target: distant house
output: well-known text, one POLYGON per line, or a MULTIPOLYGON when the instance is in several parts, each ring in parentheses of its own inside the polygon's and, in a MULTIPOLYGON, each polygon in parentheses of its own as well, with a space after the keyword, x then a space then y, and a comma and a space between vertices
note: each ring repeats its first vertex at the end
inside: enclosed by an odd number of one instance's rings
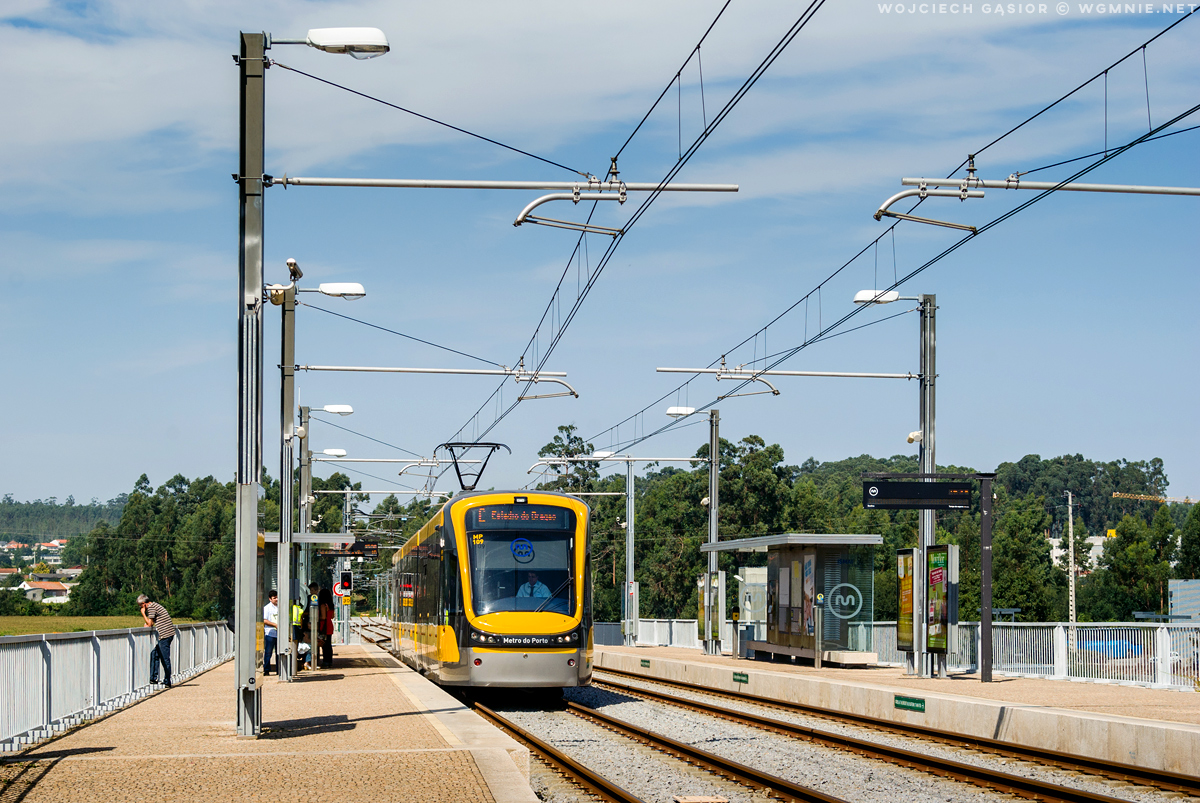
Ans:
POLYGON ((39 559, 49 565, 61 565, 62 560, 61 555, 63 547, 67 544, 66 539, 57 539, 52 541, 43 543, 36 544, 36 547, 39 559))
POLYGON ((70 592, 68 587, 59 581, 25 581, 17 587, 25 593, 26 598, 36 602, 52 604, 60 604, 68 601, 70 592))
POLYGON ((84 569, 82 566, 74 566, 76 567, 63 568, 58 571, 58 573, 66 577, 68 581, 75 580, 83 573, 84 569))
POLYGON ((0 568, 0 588, 8 587, 13 578, 21 578, 20 569, 14 568, 0 568))
POLYGON ((20 542, 12 541, 0 546, 0 551, 8 553, 14 553, 27 548, 27 545, 20 542))

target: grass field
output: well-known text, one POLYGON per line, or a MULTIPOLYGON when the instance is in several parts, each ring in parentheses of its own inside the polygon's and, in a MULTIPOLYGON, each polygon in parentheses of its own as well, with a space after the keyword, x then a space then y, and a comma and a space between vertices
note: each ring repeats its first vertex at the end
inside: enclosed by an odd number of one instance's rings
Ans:
MULTIPOLYGON (((144 622, 139 615, 131 616, 0 616, 0 636, 71 632, 144 627, 144 622)), ((191 620, 175 620, 180 624, 191 620)))

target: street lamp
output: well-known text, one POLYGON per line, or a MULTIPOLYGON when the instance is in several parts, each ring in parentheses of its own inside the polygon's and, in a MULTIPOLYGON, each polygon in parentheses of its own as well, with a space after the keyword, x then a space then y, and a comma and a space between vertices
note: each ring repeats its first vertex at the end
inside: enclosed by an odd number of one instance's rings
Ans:
MULTIPOLYGON (((354 300, 364 297, 366 292, 359 283, 322 283, 315 289, 298 287, 297 283, 305 276, 296 259, 290 257, 286 263, 291 281, 287 285, 277 284, 268 285, 264 290, 272 304, 281 307, 282 315, 281 331, 280 468, 281 489, 280 544, 278 553, 277 572, 281 606, 290 612, 292 567, 294 562, 293 535, 295 529, 292 517, 293 502, 291 478, 293 474, 293 436, 305 437, 294 427, 295 323, 296 293, 318 292, 328 296, 354 300)), ((284 633, 279 640, 279 649, 286 655, 291 647, 291 633, 284 633)), ((347 405, 331 405, 326 407, 327 412, 348 415, 354 411, 347 405)), ((289 682, 294 674, 294 668, 290 665, 278 675, 282 681, 289 682)), ((300 427, 306 431, 307 421, 300 427)))
MULTIPOLYGON (((270 182, 265 170, 265 90, 266 50, 272 46, 269 33, 240 33, 240 53, 234 58, 240 69, 239 170, 234 177, 239 186, 238 395, 238 447, 236 513, 234 620, 235 624, 236 734, 257 737, 261 730, 261 688, 258 643, 261 605, 258 557, 258 497, 261 489, 263 414, 262 402, 263 362, 264 191, 270 182)), ((376 29, 315 29, 297 43, 362 58, 380 55, 390 49, 385 36, 376 29)), ((283 482, 287 498, 284 510, 290 510, 290 482, 283 482)), ((293 432, 289 424, 285 436, 289 445, 293 432)), ((294 40, 278 40, 281 45, 294 40)))
MULTIPOLYGON (((877 305, 902 300, 919 302, 920 318, 920 429, 907 435, 907 443, 919 443, 919 470, 923 475, 936 473, 935 447, 936 333, 936 296, 931 294, 905 297, 895 290, 884 291, 862 290, 855 294, 853 302, 862 305, 877 305)), ((916 577, 922 581, 914 584, 913 611, 923 611, 925 604, 927 549, 935 544, 935 518, 933 510, 921 509, 919 513, 919 532, 916 577)), ((908 667, 910 672, 914 669, 923 677, 929 674, 926 664, 926 651, 925 616, 914 617, 914 652, 909 654, 915 666, 908 667)), ((930 476, 923 481, 933 481, 930 476)))

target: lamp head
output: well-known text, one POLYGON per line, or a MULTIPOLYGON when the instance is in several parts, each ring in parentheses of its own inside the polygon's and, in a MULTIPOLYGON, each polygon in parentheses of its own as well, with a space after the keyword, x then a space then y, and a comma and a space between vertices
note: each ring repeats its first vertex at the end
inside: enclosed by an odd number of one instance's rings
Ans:
POLYGON ((853 299, 854 304, 886 304, 896 301, 899 297, 899 292, 894 290, 883 292, 875 290, 863 290, 856 293, 853 299))
POLYGON ((674 418, 680 418, 695 414, 695 408, 689 407, 669 407, 666 412, 666 416, 674 418))
POLYGON ((591 457, 600 459, 612 457, 615 453, 611 451, 595 451, 591 456, 591 457))
POLYGON ((321 283, 318 287, 319 292, 328 296, 344 298, 348 300, 355 300, 366 296, 365 290, 361 284, 357 283, 341 282, 335 283, 321 283))
POLYGON ((323 452, 326 456, 335 457, 345 457, 347 454, 346 450, 338 448, 331 448, 329 449, 324 449, 323 452))
POLYGON ((322 409, 325 413, 337 414, 343 416, 347 416, 353 413, 353 409, 351 405, 335 404, 331 405, 325 405, 322 409))
POLYGON ((389 52, 390 48, 387 38, 383 31, 377 28, 324 28, 308 30, 305 44, 328 53, 345 53, 358 60, 374 58, 389 52))

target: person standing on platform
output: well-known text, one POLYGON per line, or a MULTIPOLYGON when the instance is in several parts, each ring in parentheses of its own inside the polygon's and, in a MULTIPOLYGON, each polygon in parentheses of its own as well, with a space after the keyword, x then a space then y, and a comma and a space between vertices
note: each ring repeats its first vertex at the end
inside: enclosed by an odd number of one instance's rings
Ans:
MULTIPOLYGON (((268 602, 263 609, 264 639, 264 676, 271 674, 272 657, 276 655, 276 649, 278 636, 277 632, 279 615, 278 602, 278 592, 273 589, 268 592, 268 602)), ((278 666, 275 672, 278 676, 278 666)))
POLYGON ((319 594, 319 609, 318 618, 320 645, 320 653, 317 665, 322 668, 333 668, 333 649, 332 638, 334 630, 334 600, 329 588, 321 588, 319 594))
POLYGON ((147 595, 143 594, 136 598, 146 626, 155 629, 158 639, 151 653, 150 674, 150 684, 159 684, 159 666, 161 662, 163 672, 162 681, 166 688, 172 688, 171 677, 172 673, 170 647, 176 633, 176 629, 169 614, 161 604, 151 601, 147 595))

